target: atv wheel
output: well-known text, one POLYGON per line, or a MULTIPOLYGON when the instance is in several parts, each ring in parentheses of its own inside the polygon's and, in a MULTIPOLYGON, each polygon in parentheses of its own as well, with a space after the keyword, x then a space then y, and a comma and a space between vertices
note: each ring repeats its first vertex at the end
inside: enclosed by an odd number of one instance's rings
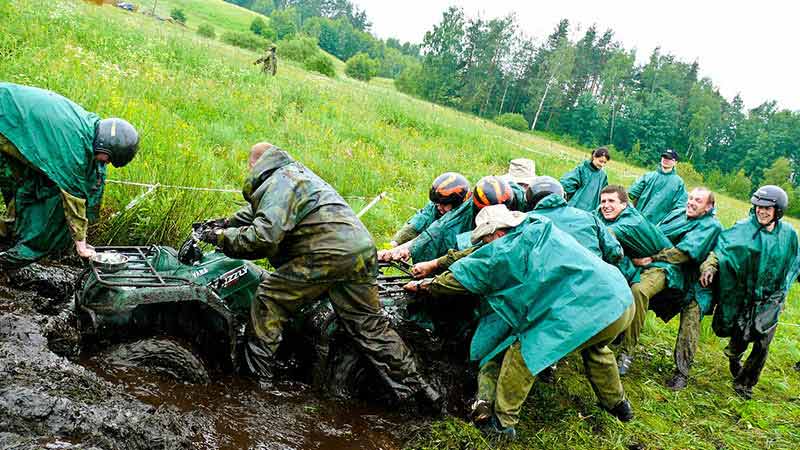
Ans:
POLYGON ((146 368, 171 377, 178 381, 199 384, 206 384, 210 382, 210 378, 202 361, 194 355, 194 353, 183 345, 173 340, 161 338, 151 338, 120 345, 110 350, 102 359, 109 364, 117 366, 146 368))

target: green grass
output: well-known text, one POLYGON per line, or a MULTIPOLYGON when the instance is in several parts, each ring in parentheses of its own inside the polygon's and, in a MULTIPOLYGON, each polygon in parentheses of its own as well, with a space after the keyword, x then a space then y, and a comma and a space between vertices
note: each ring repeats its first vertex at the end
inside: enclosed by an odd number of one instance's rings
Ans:
MULTIPOLYGON (((428 185, 439 172, 461 171, 473 182, 484 175, 505 173, 509 159, 528 156, 536 160, 538 173, 559 176, 587 156, 586 152, 535 134, 515 132, 478 118, 418 100, 397 92, 390 80, 378 79, 365 83, 342 76, 330 80, 282 59, 277 77, 264 77, 253 64, 257 54, 200 37, 184 28, 109 6, 100 7, 78 1, 13 0, 0 3, 0 79, 55 90, 103 116, 122 116, 136 125, 142 132, 141 154, 128 167, 111 171, 109 178, 139 182, 238 189, 244 179, 246 154, 252 143, 265 139, 281 146, 332 184, 358 210, 383 190, 390 195, 362 218, 381 246, 412 211, 425 203, 428 185)), ((648 448, 800 448, 800 377, 791 367, 800 357, 800 327, 782 325, 773 343, 770 357, 753 401, 741 401, 732 394, 721 342, 705 326, 691 388, 676 394, 661 386, 671 369, 671 351, 677 324, 665 325, 650 317, 645 328, 641 357, 624 383, 638 418, 624 426, 600 411, 574 355, 561 364, 555 385, 536 384, 524 409, 518 448, 623 448, 636 443, 648 448)), ((242 199, 234 194, 158 189, 129 210, 112 217, 145 189, 109 184, 104 201, 105 216, 92 231, 92 244, 177 243, 188 233, 191 221, 229 214, 242 199)), ((217 0, 159 0, 160 15, 167 15, 171 5, 183 6, 192 28, 207 21, 218 30, 247 30, 253 14, 217 0)), ((412 446, 432 448, 487 448, 490 444, 474 428, 455 417, 438 422, 411 442, 412 446)), ((720 195, 719 216, 726 225, 745 215, 749 205, 720 195)), ((645 170, 612 161, 608 167, 610 182, 628 185, 645 170)), ((800 324, 796 287, 781 320, 800 324)))

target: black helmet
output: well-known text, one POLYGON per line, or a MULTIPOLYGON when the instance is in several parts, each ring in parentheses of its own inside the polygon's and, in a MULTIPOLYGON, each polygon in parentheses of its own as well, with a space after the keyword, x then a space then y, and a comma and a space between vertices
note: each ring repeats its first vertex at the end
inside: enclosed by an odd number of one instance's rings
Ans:
POLYGON ((135 128, 128 122, 119 118, 108 118, 100 121, 97 127, 94 143, 94 152, 108 154, 111 164, 115 167, 122 167, 129 163, 134 157, 138 150, 139 136, 135 128))
POLYGON ((473 190, 473 203, 480 209, 486 206, 504 204, 511 209, 511 205, 514 195, 510 184, 503 178, 495 176, 487 176, 480 179, 473 190))
POLYGON ((772 206, 776 208, 775 219, 776 221, 783 217, 783 215, 788 206, 788 194, 781 188, 774 185, 766 185, 759 188, 751 197, 750 201, 752 205, 757 206, 768 207, 772 206))
POLYGON ((562 197, 564 196, 564 189, 560 182, 554 178, 549 176, 539 176, 534 179, 533 183, 529 185, 526 191, 526 201, 528 209, 532 210, 543 198, 551 194, 556 194, 562 197))
POLYGON ((429 198, 431 202, 436 203, 453 205, 454 207, 459 206, 468 198, 470 190, 469 182, 463 175, 453 172, 446 172, 437 177, 433 182, 429 192, 429 198))

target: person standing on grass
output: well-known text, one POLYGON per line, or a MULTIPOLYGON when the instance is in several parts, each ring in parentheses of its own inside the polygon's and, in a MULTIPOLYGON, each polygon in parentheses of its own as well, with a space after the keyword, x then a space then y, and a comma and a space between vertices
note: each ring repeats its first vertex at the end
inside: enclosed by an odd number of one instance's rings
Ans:
POLYGON ((536 375, 572 351, 581 352, 587 377, 600 401, 600 406, 622 421, 632 420, 633 412, 623 390, 614 356, 608 346, 629 324, 634 314, 632 297, 624 278, 617 269, 605 263, 545 217, 510 211, 504 204, 484 207, 478 214, 471 241, 484 244, 452 264, 447 271, 434 278, 407 283, 406 291, 428 293, 434 297, 474 295, 481 298, 483 314, 471 341, 470 358, 479 362, 478 391, 471 415, 476 423, 487 423, 488 430, 510 439, 514 438, 521 408, 532 386, 536 375))
POLYGON ((267 258, 275 270, 263 278, 252 303, 243 349, 244 363, 241 368, 258 377, 271 379, 278 364, 276 354, 282 341, 284 326, 300 308, 327 294, 339 319, 362 353, 386 382, 399 401, 416 397, 426 407, 441 408, 441 397, 420 377, 410 350, 382 314, 378 297, 376 249, 370 234, 346 202, 330 185, 278 147, 262 141, 251 148, 248 163, 249 172, 242 195, 248 204, 229 218, 217 221, 218 227, 210 227, 202 233, 201 240, 215 245, 228 256, 235 258, 256 259, 267 258))
POLYGON ((73 102, 51 91, 9 83, 0 83, 0 186, 6 206, 6 217, 0 229, 0 235, 11 247, 0 253, 0 271, 23 267, 47 255, 66 248, 72 244, 80 257, 87 258, 94 256, 94 249, 86 242, 89 219, 94 219, 102 197, 105 180, 105 164, 109 162, 116 167, 123 167, 133 159, 138 149, 139 137, 135 128, 124 120, 116 118, 102 119, 73 102))
POLYGON ((788 206, 788 195, 779 186, 767 185, 758 189, 751 197, 752 209, 748 218, 739 221, 730 228, 722 232, 714 249, 700 267, 700 284, 704 287, 711 287, 717 303, 713 318, 712 327, 717 336, 731 338, 724 352, 729 359, 729 367, 733 380, 733 389, 741 397, 749 399, 765 365, 770 344, 776 332, 779 316, 784 306, 790 285, 797 278, 799 265, 798 252, 800 248, 795 230, 788 222, 781 220, 788 206), (741 359, 751 342, 753 346, 744 366, 741 359))
POLYGON ((658 170, 647 173, 637 179, 627 192, 631 201, 646 219, 656 225, 674 209, 686 206, 687 194, 684 182, 676 172, 675 166, 678 160, 678 153, 672 149, 666 149, 661 156, 660 166, 658 170))
MULTIPOLYGON (((450 211, 459 207, 470 197, 470 186, 468 181, 463 175, 453 172, 447 172, 438 176, 433 182, 429 192, 429 203, 410 218, 402 228, 396 232, 390 244, 393 248, 412 240, 424 231, 435 221, 450 211)), ((383 254, 388 251, 381 251, 378 258, 383 260, 383 254)))
POLYGON ((256 60, 253 65, 262 64, 262 70, 265 75, 268 74, 275 76, 277 71, 277 63, 276 46, 272 45, 266 54, 260 58, 256 60))
POLYGON ((599 204, 600 191, 608 184, 608 179, 604 167, 611 159, 609 151, 606 147, 600 147, 593 151, 590 160, 585 160, 574 169, 561 177, 560 182, 564 189, 569 206, 591 212, 595 211, 599 204))

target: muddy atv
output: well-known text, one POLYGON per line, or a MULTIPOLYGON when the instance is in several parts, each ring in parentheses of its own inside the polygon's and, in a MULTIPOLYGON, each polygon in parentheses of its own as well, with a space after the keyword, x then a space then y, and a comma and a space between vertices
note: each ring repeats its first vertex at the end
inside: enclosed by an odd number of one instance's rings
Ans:
MULTIPOLYGON (((108 261, 94 260, 76 281, 75 302, 78 327, 84 348, 102 354, 102 358, 114 365, 145 367, 186 382, 205 383, 210 380, 209 372, 231 373, 238 370, 237 342, 242 337, 256 289, 265 270, 249 261, 232 259, 217 251, 204 252, 199 246, 198 228, 178 251, 166 246, 132 247, 97 247, 98 254, 115 256, 108 261)), ((367 396, 374 399, 381 386, 380 378, 363 359, 348 336, 338 326, 336 316, 327 299, 321 299, 298 313, 287 329, 279 360, 288 361, 286 369, 293 378, 308 382, 338 397, 367 396)), ((449 306, 428 311, 405 295, 401 286, 412 278, 408 266, 401 264, 382 264, 378 281, 381 304, 392 325, 422 360, 419 367, 431 372, 428 378, 463 378, 469 317, 462 318, 449 306)))

